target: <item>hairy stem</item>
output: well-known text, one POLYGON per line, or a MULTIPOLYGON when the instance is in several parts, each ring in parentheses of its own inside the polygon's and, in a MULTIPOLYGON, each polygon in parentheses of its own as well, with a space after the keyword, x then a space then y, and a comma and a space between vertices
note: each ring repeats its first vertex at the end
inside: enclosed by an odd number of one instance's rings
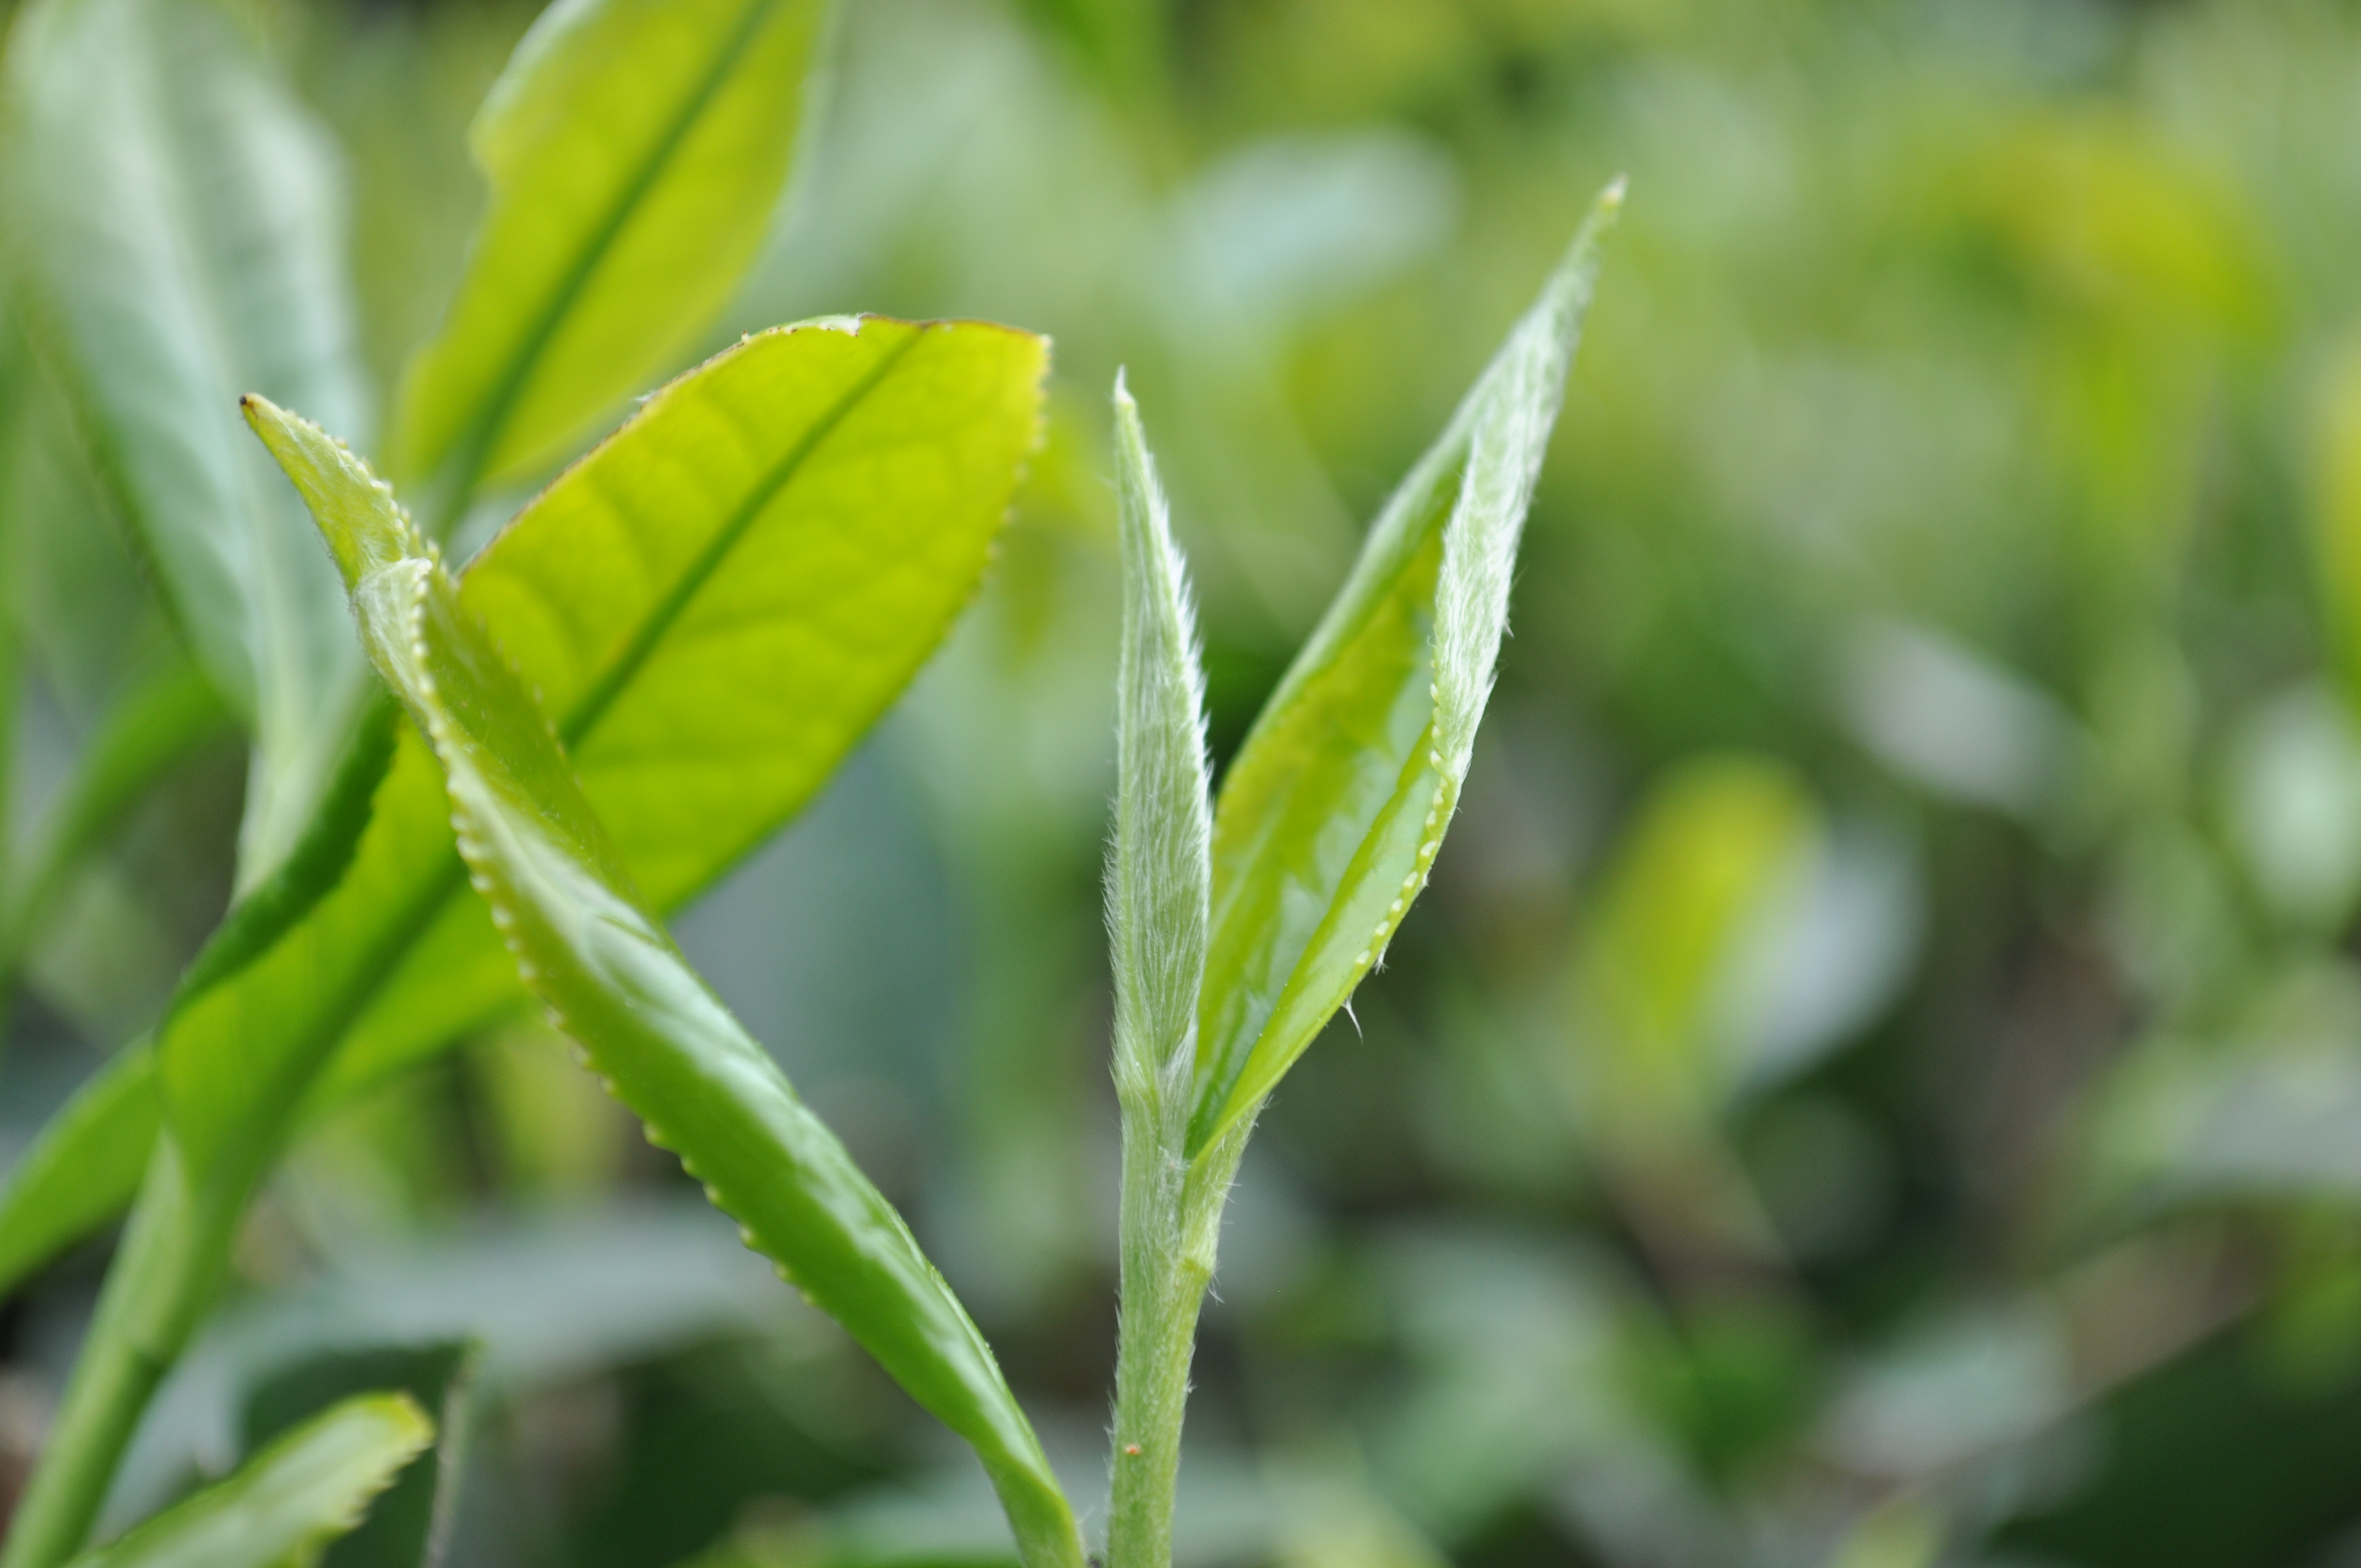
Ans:
POLYGON ((1109 1568, 1170 1568, 1180 1448, 1199 1313, 1213 1274, 1221 1215, 1250 1127, 1250 1118, 1190 1162, 1178 1152, 1186 1131, 1186 1098, 1175 1096, 1181 1109, 1169 1137, 1141 1135, 1161 1122, 1126 1106, 1119 1340, 1109 1538, 1109 1568))
POLYGON ((118 1462, 154 1390, 186 1344, 225 1276, 236 1225, 252 1181, 241 1172, 200 1187, 192 1184, 170 1135, 159 1139, 52 1432, 14 1517, 0 1568, 56 1568, 78 1553, 103 1503, 118 1462))

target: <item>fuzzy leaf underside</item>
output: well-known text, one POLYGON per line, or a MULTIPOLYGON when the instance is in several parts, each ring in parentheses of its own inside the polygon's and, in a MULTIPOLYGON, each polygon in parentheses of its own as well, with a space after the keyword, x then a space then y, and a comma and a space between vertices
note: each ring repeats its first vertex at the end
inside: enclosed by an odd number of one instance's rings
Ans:
POLYGON ((1119 381, 1116 395, 1116 440, 1124 585, 1124 634, 1117 682, 1118 781, 1115 840, 1108 871, 1109 921, 1116 989, 1116 1074, 1128 1107, 1154 1102, 1160 1111, 1168 1089, 1185 1113, 1196 1005, 1204 963, 1210 879, 1211 812, 1203 725, 1203 693, 1185 572, 1170 532, 1169 512, 1136 405, 1119 381), (1178 1082, 1162 1081, 1177 1064, 1178 1082))
POLYGON ((536 21, 486 100, 471 130, 471 148, 490 190, 463 277, 438 330, 405 370, 392 448, 394 470, 410 482, 442 477, 456 493, 533 471, 565 452, 595 420, 680 354, 720 309, 761 244, 792 160, 805 86, 826 20, 823 0, 558 0, 536 21))
POLYGON ((1032 1433, 980 1334, 895 1213, 823 1124, 803 1106, 771 1057, 748 1036, 679 955, 582 791, 552 723, 421 537, 361 465, 307 424, 258 406, 256 426, 310 496, 351 582, 353 605, 370 658, 434 743, 467 866, 526 982, 608 1084, 743 1229, 747 1243, 774 1259, 808 1299, 838 1320, 918 1402, 970 1443, 990 1474, 1029 1563, 1080 1564, 1074 1521, 1032 1433))
POLYGON ((1213 825, 1212 934, 1199 1012, 1195 1102, 1188 1146, 1195 1155, 1257 1108, 1382 955, 1424 882, 1457 802, 1503 632, 1516 544, 1598 273, 1600 241, 1620 203, 1620 185, 1602 197, 1565 258, 1465 400, 1443 435, 1414 466, 1381 513, 1346 583, 1258 718, 1225 779, 1213 825))

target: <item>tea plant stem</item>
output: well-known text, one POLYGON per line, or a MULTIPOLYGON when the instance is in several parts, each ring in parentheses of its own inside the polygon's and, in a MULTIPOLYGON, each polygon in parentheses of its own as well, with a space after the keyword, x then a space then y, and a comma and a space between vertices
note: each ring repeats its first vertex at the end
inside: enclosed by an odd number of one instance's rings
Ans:
POLYGON ((1170 1568, 1180 1448, 1199 1314, 1214 1270, 1221 1214, 1252 1122, 1247 1119, 1191 1162, 1179 1153, 1186 1124, 1186 1097, 1175 1096, 1180 1106, 1172 1126, 1161 1127, 1160 1106, 1126 1106, 1119 1343, 1108 1553, 1110 1568, 1170 1568))
POLYGON ((102 1505, 117 1463, 159 1383, 181 1353, 224 1277, 249 1180, 215 1179, 200 1187, 192 1183, 170 1135, 159 1140, 143 1189, 107 1280, 45 1453, 18 1506, 0 1562, 0 1568, 56 1568, 78 1553, 102 1505))

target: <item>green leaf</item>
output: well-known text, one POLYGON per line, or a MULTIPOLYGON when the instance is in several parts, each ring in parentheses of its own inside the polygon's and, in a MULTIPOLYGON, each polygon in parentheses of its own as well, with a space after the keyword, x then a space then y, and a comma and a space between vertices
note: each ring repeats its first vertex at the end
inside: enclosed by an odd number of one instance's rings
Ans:
POLYGON ((341 193, 324 138, 212 0, 38 0, 21 15, 8 49, 10 215, 32 334, 70 389, 103 468, 202 667, 256 736, 240 869, 241 886, 260 879, 300 835, 333 769, 348 715, 367 686, 330 570, 295 499, 237 429, 236 398, 257 388, 357 433, 366 409, 342 278, 341 193))
POLYGON ((1598 272, 1601 237, 1620 203, 1620 181, 1604 194, 1551 281, 1380 515, 1348 580, 1262 712, 1225 779, 1214 822, 1213 931, 1200 1009, 1192 1155, 1255 1111, 1382 954, 1426 877, 1457 801, 1503 633, 1516 544, 1598 272))
MULTIPOLYGON (((635 418, 553 485, 474 563, 461 589, 547 695, 571 694, 567 730, 586 787, 642 884, 666 908, 691 896, 807 802, 921 664, 979 583, 1021 463, 1036 438, 1047 345, 1039 337, 990 325, 865 321, 778 329, 752 337, 653 396, 635 418), (542 599, 617 619, 573 623, 535 605, 542 599)), ((291 919, 249 924, 242 908, 180 992, 158 1039, 190 1157, 203 1163, 241 1138, 278 1135, 298 1096, 330 1102, 406 1068, 527 1002, 479 901, 466 896, 438 771, 421 737, 403 725, 344 875, 291 919)), ((136 1190, 145 1150, 60 1129, 43 1140, 54 1161, 109 1197, 136 1190)), ((15 1182, 0 1203, 0 1238, 8 1235, 19 1196, 15 1182)), ((36 1223, 49 1246, 82 1233, 36 1223)))
POLYGON ((1726 1004, 1732 970, 1777 894, 1793 887, 1821 838, 1822 825, 1810 794, 1790 770, 1776 762, 1743 753, 1686 761, 1653 786, 1615 850, 1592 903, 1576 988, 1586 1059, 1592 1069, 1585 1107, 1594 1115, 1602 1152, 1642 1147, 1651 1141, 1694 1134, 1743 1086, 1745 1063, 1714 1015, 1718 1003, 1726 1004))
POLYGON ((274 1373, 248 1394, 242 1419, 245 1446, 253 1452, 342 1399, 370 1391, 400 1391, 435 1414, 436 1442, 413 1457, 374 1505, 367 1519, 326 1549, 321 1568, 434 1568, 442 1560, 459 1481, 467 1421, 467 1409, 480 1356, 477 1344, 465 1341, 324 1352, 274 1373))
POLYGON ((109 1545, 75 1559, 74 1568, 269 1568, 309 1564, 324 1543, 357 1526, 372 1499, 432 1439, 434 1425, 412 1400, 402 1395, 369 1395, 347 1400, 257 1455, 231 1477, 164 1512, 109 1545))
MULTIPOLYGON (((470 147, 491 189, 463 278, 436 335, 419 349, 404 375, 391 463, 408 483, 432 481, 445 522, 478 485, 528 474, 563 455, 598 417, 681 354, 718 313, 761 244, 790 164, 806 80, 828 10, 819 0, 557 0, 529 32, 478 114, 470 147)), ((335 429, 330 410, 307 409, 335 429)))
POLYGON ((748 1244, 773 1258, 812 1301, 839 1320, 922 1405, 972 1444, 995 1486, 1028 1563, 1079 1565, 1082 1557, 1071 1512, 1031 1431, 979 1332, 895 1212, 679 955, 582 791, 549 719, 408 519, 357 460, 314 428, 257 401, 249 417, 308 497, 347 577, 365 649, 432 740, 441 764, 462 851, 527 983, 616 1093, 741 1225, 748 1244))
POLYGON ((34 833, 24 869, 8 881, 0 908, 0 981, 22 960, 27 944, 69 877, 157 781, 199 747, 226 733, 231 722, 210 682, 192 665, 175 659, 124 696, 77 759, 76 766, 34 833))
POLYGON ((0 1197, 0 1298, 4 1298, 57 1254, 121 1213, 137 1191, 160 1121, 152 1051, 144 1041, 125 1047, 91 1077, 52 1118, 10 1171, 0 1197))
MULTIPOLYGON (((1031 334, 976 323, 922 325, 872 318, 816 323, 759 334, 652 397, 633 420, 555 483, 467 569, 461 589, 557 720, 583 787, 656 908, 676 909, 807 805, 931 653, 980 581, 1018 470, 1037 437, 1047 343, 1031 334)), ((342 1094, 400 1069, 515 1003, 517 981, 477 900, 456 899, 403 963, 339 1057, 324 1093, 342 1094)), ((446 816, 437 785, 404 810, 446 816)))
POLYGON ((1136 404, 1118 377, 1115 403, 1124 587, 1124 632, 1117 682, 1118 787, 1115 832, 1108 875, 1109 920, 1116 993, 1115 1071, 1126 1109, 1178 1113, 1173 1126, 1137 1129, 1152 1142, 1178 1144, 1187 1115, 1197 1003, 1204 966, 1211 878, 1211 808, 1203 728, 1203 694, 1183 565, 1170 536, 1169 513, 1136 404))
POLYGON ((1115 398, 1125 606, 1117 687, 1118 776, 1115 832, 1108 875, 1108 916, 1116 992, 1115 1064, 1123 1135, 1119 1343, 1108 1551, 1118 1563, 1169 1560, 1181 1429, 1198 1307, 1212 1270, 1205 1230, 1191 1225, 1191 1164, 1186 1155, 1198 997, 1204 967, 1211 880, 1211 815, 1204 739, 1202 684, 1184 576, 1138 411, 1119 375, 1115 398))

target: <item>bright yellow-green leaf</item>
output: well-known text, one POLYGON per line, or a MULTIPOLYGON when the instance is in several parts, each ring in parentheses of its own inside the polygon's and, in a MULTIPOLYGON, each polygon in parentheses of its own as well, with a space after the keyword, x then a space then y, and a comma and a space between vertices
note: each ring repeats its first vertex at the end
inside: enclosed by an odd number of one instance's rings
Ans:
POLYGON ((71 1568, 299 1568, 313 1560, 323 1545, 357 1526, 375 1497, 433 1440, 434 1424, 407 1396, 374 1394, 347 1399, 267 1448, 226 1480, 171 1508, 111 1544, 76 1559, 71 1568))
POLYGON ((802 112, 802 89, 827 13, 822 0, 557 0, 529 32, 478 115, 470 144, 490 190, 462 280, 436 334, 416 353, 403 378, 392 466, 408 484, 430 483, 446 511, 478 485, 530 472, 562 455, 597 418, 679 356, 724 303, 764 236, 787 170, 802 112))
POLYGON ((2333 362, 2323 381, 2312 429, 2312 498, 2323 595, 2349 699, 2361 701, 2361 344, 2347 345, 2333 362))
MULTIPOLYGON (((1036 336, 990 325, 873 321, 818 323, 761 334, 668 387, 523 513, 470 570, 461 591, 547 696, 562 696, 585 785, 642 884, 666 908, 691 895, 809 800, 928 654, 979 583, 1021 463, 1035 440, 1048 345, 1036 336), (544 602, 578 596, 614 623, 553 615, 544 602), (667 754, 642 762, 634 745, 660 737, 667 754), (585 578, 591 560, 605 559, 610 583, 585 578)), ((412 1064, 524 1001, 479 901, 466 896, 436 768, 417 733, 404 726, 348 870, 290 929, 217 983, 185 991, 159 1036, 185 1144, 201 1165, 224 1140, 276 1134, 295 1095, 329 1100, 412 1064)), ((53 1158, 96 1193, 128 1194, 142 1155, 122 1141, 63 1137, 53 1158)), ((73 1236, 35 1216, 27 1267, 73 1236)), ((0 1202, 0 1257, 23 1197, 14 1183, 0 1202)))
POLYGON ((1488 696, 1518 539, 1598 272, 1600 237, 1620 204, 1620 184, 1606 193, 1547 287, 1381 514, 1347 582, 1261 714, 1224 782, 1214 822, 1213 930, 1201 1003, 1192 1153, 1253 1112, 1381 956, 1426 877, 1458 797, 1477 723, 1488 696))
POLYGON ((291 848, 325 787, 349 715, 367 685, 329 568, 298 504, 239 427, 235 400, 254 389, 307 408, 357 436, 367 422, 343 276, 341 196, 324 138, 214 0, 40 0, 24 11, 8 42, 9 222, 34 337, 72 394, 111 484, 201 664, 257 738, 239 883, 252 886, 291 848))
POLYGON ((1670 1116, 1686 1120, 1708 1112, 1737 1084, 1739 1063, 1718 1053, 1713 1029, 1735 959, 1774 894, 1791 886, 1818 839, 1821 824, 1809 795, 1789 770, 1766 759, 1724 755, 1683 764, 1651 792, 1612 859, 1589 922, 1581 974, 1588 1025, 1606 1037, 1588 1042, 1600 1076, 1596 1102, 1601 1119, 1628 1123, 1638 1136, 1670 1116))
MULTIPOLYGON (((919 1402, 971 1443, 986 1466, 1029 1563, 1078 1568, 1082 1560, 1073 1519, 1032 1432, 982 1337, 895 1212, 680 956, 591 806, 544 711, 413 527, 358 461, 312 426, 259 405, 255 426, 306 493, 346 571, 368 656, 434 742, 467 865, 529 985, 613 1089, 766 1255, 818 1305, 837 1318, 919 1402)), ((558 697, 558 712, 583 713, 611 683, 593 676, 558 697)))

